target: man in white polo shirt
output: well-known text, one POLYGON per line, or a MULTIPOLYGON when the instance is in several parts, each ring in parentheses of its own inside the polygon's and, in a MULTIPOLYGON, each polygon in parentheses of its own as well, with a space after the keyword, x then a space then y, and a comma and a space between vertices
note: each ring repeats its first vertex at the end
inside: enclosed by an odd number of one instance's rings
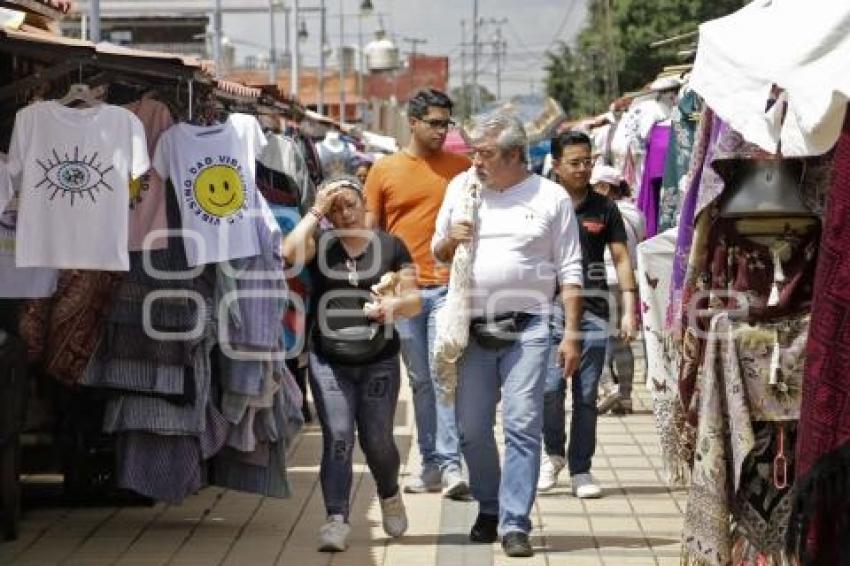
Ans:
POLYGON ((530 556, 532 552, 528 537, 532 525, 529 516, 534 501, 541 454, 543 391, 549 352, 551 302, 559 284, 566 310, 565 337, 558 350, 565 376, 572 375, 581 356, 577 333, 581 312, 582 265, 578 226, 569 197, 559 185, 527 171, 527 138, 521 123, 514 116, 498 113, 473 131, 474 168, 483 186, 474 223, 464 219, 464 189, 468 173, 461 174, 451 182, 437 219, 432 249, 439 262, 450 263, 460 242, 473 242, 471 339, 458 365, 456 408, 461 447, 468 466, 471 492, 479 504, 479 514, 469 536, 473 542, 492 543, 501 535, 503 549, 508 556, 530 556), (500 464, 494 433, 496 408, 501 398, 505 443, 504 472, 500 474, 500 464))

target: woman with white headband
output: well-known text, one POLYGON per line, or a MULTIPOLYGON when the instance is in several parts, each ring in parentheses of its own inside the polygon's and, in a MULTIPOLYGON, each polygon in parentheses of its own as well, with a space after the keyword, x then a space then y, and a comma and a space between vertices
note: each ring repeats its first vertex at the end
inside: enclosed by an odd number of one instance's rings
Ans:
POLYGON ((311 333, 310 384, 323 434, 323 453, 320 470, 322 491, 327 513, 327 521, 319 530, 319 551, 338 552, 347 548, 355 428, 368 465, 377 485, 383 517, 383 528, 390 537, 400 537, 407 530, 407 519, 398 484, 400 458, 393 436, 394 417, 400 389, 399 339, 392 321, 417 314, 421 307, 411 255, 401 240, 385 232, 366 228, 362 186, 355 176, 339 176, 326 181, 317 194, 315 204, 283 242, 282 254, 288 266, 308 264, 314 271, 315 322, 311 333), (319 230, 324 223, 329 229, 319 230))

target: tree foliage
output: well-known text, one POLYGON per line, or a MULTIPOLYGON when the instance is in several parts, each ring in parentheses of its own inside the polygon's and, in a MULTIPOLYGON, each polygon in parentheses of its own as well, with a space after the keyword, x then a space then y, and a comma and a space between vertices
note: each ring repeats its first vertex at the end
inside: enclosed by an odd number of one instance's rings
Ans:
POLYGON ((604 111, 610 102, 610 95, 606 95, 607 65, 609 61, 615 69, 620 93, 637 90, 653 80, 665 66, 680 63, 677 52, 690 45, 689 41, 652 49, 649 44, 659 40, 696 30, 699 23, 732 13, 746 4, 746 0, 589 0, 587 4, 588 16, 586 24, 572 46, 562 42, 546 54, 546 83, 548 94, 560 102, 571 119, 604 111), (610 7, 611 33, 609 41, 606 33, 606 2, 610 7))

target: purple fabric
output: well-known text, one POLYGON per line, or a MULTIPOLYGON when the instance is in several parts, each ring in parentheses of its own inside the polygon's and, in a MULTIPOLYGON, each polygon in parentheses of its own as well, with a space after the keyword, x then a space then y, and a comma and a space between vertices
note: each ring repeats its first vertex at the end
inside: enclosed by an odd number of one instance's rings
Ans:
POLYGON ((724 127, 723 121, 710 110, 706 107, 694 150, 688 187, 683 201, 679 219, 677 240, 674 254, 672 278, 665 329, 670 330, 675 324, 681 311, 681 300, 694 230, 696 213, 697 199, 705 165, 711 161, 715 145, 720 129, 724 127))
POLYGON ((671 131, 671 126, 657 123, 651 129, 642 180, 637 203, 639 209, 643 212, 646 219, 646 238, 653 238, 658 232, 659 191, 664 172, 671 131))
POLYGON ((739 133, 731 128, 718 117, 713 114, 708 144, 701 167, 695 170, 680 216, 679 233, 674 261, 673 278, 671 288, 670 310, 668 314, 668 329, 676 327, 678 318, 682 313, 682 303, 687 292, 683 289, 689 279, 688 272, 693 243, 696 218, 723 193, 725 185, 723 178, 717 169, 725 164, 727 167, 736 160, 747 159, 763 159, 770 155, 756 145, 746 141, 739 133))

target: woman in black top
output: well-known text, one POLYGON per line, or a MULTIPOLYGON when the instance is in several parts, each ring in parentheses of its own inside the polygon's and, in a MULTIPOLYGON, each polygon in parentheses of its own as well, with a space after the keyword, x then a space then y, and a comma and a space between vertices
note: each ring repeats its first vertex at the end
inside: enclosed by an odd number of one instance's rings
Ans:
POLYGON ((410 254, 401 240, 385 232, 368 229, 365 223, 365 203, 361 185, 355 177, 343 176, 325 182, 316 197, 315 205, 283 241, 283 256, 289 265, 311 265, 314 272, 316 311, 310 359, 310 381, 323 434, 323 452, 320 477, 328 519, 319 531, 319 551, 342 551, 347 547, 349 503, 352 478, 352 455, 356 425, 360 444, 376 482, 382 510, 384 531, 392 537, 402 536, 407 527, 407 519, 398 484, 400 458, 393 436, 394 417, 400 385, 399 341, 392 321, 417 314, 420 309, 414 266, 410 254), (386 274, 391 274, 390 296, 376 295, 372 290, 386 274), (332 223, 333 229, 318 232, 324 218, 332 223))

